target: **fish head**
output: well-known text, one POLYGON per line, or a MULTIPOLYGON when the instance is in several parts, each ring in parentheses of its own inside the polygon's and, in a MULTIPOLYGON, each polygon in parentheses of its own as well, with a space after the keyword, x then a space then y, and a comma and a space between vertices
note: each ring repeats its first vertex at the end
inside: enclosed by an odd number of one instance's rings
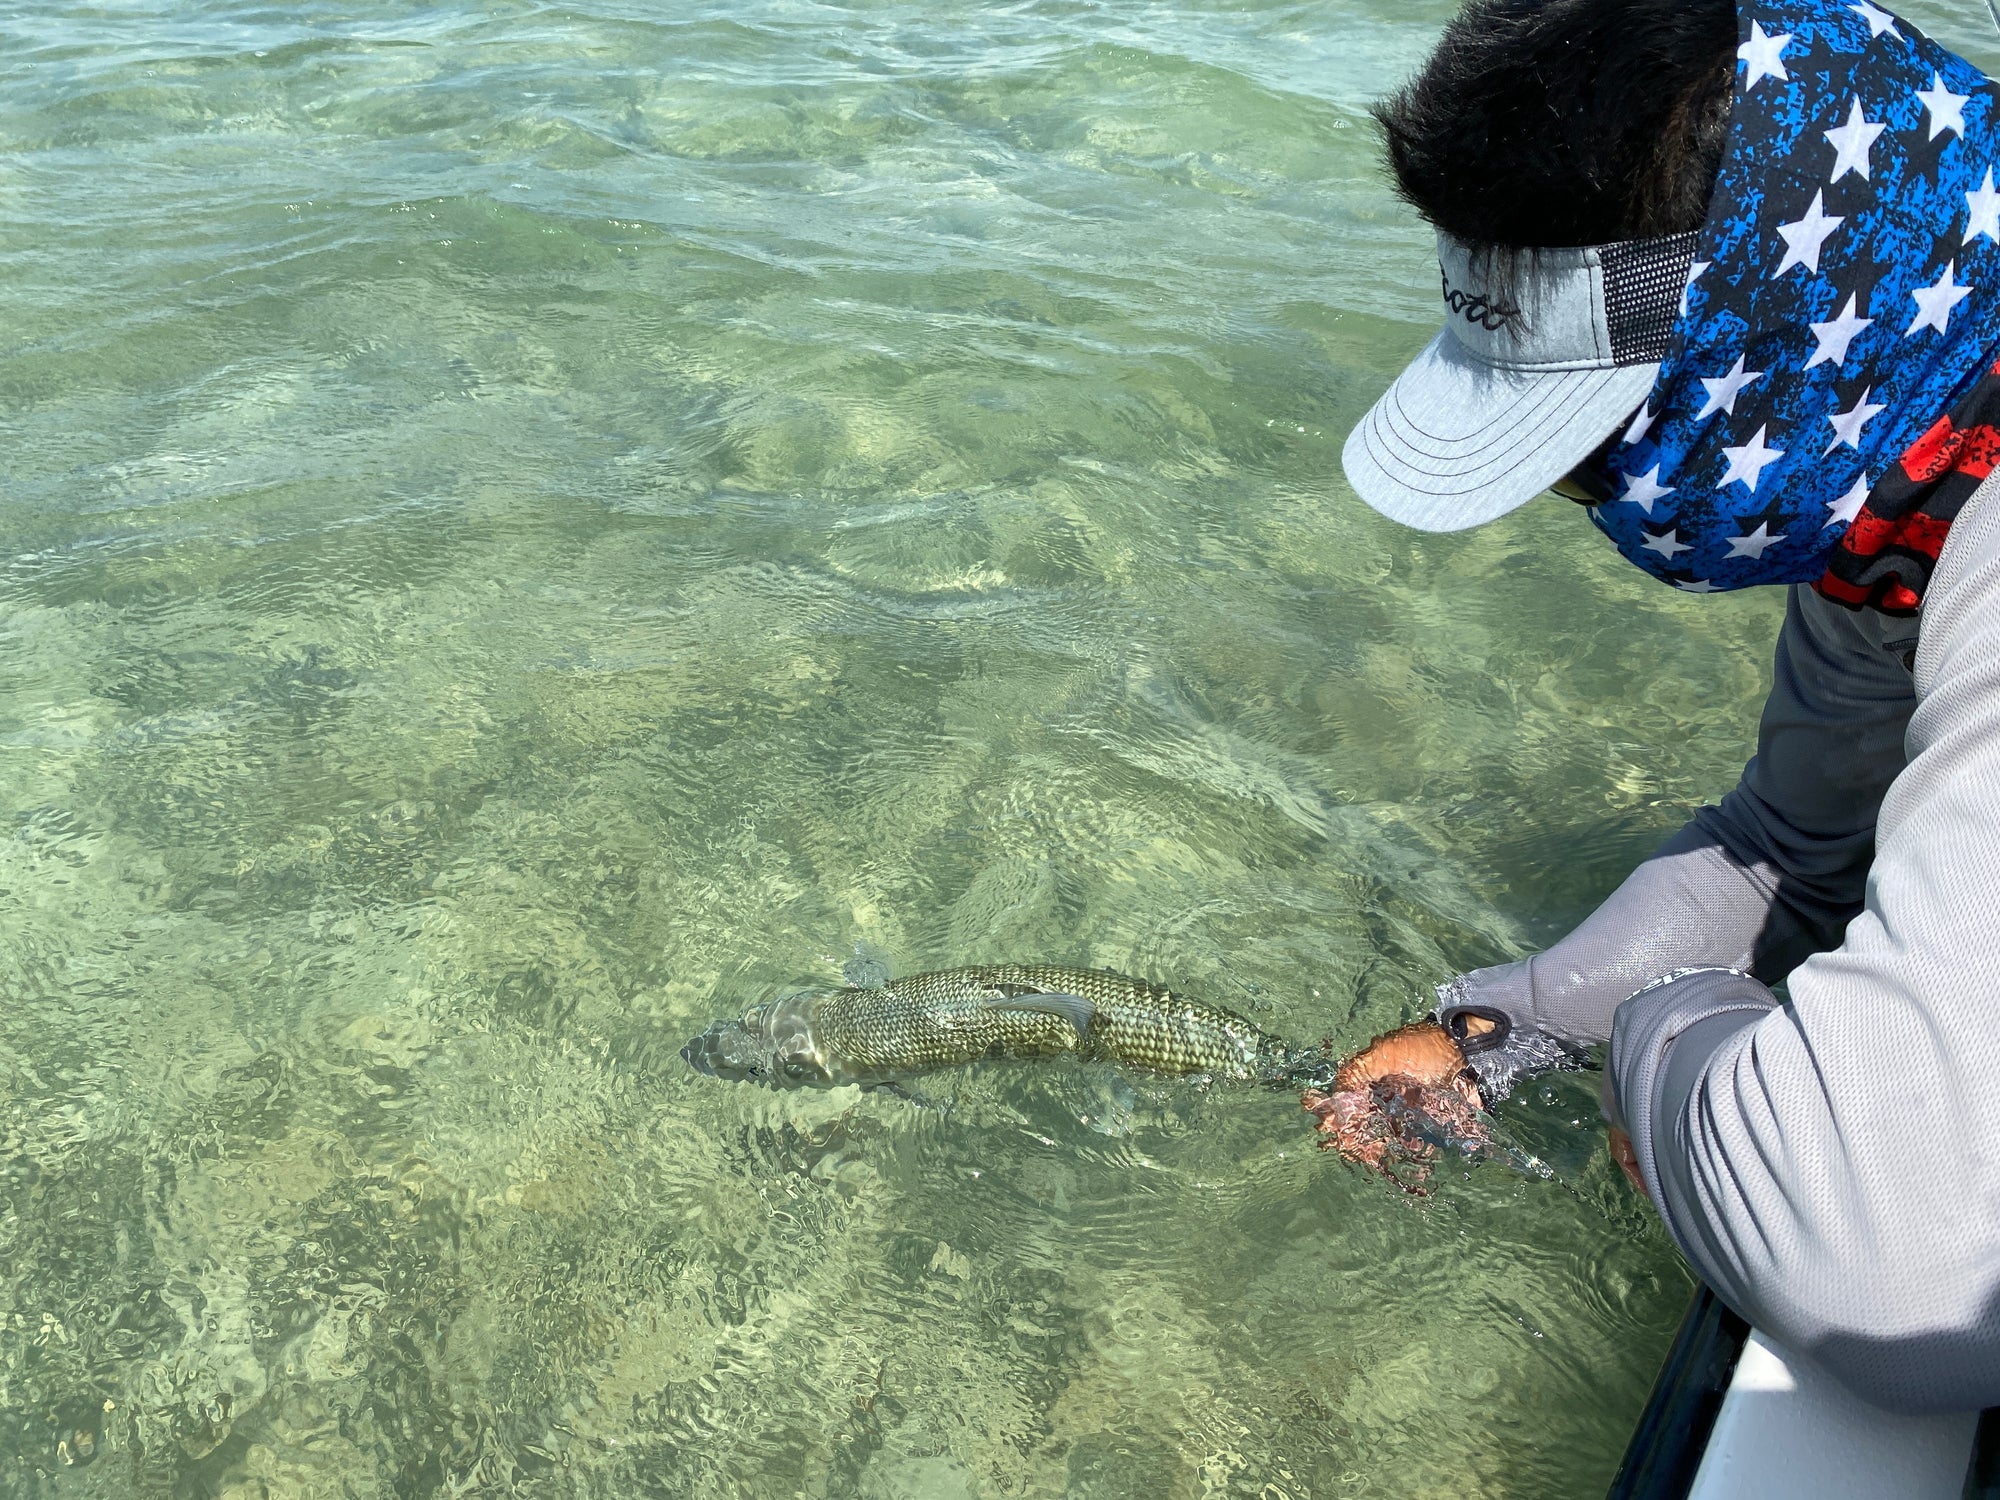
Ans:
POLYGON ((755 1080, 783 1088, 831 1084, 832 1069, 812 1033, 812 1009, 821 996, 817 991, 787 995, 751 1008, 740 1019, 716 1021, 683 1048, 681 1056, 700 1073, 737 1081, 755 1080))

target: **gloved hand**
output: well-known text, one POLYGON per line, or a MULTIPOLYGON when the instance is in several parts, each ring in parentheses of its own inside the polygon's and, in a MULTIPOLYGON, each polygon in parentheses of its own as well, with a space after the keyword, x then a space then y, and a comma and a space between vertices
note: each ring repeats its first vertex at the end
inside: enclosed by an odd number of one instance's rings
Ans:
POLYGON ((1435 1023, 1421 1021, 1381 1036, 1338 1068, 1330 1091, 1310 1090, 1301 1105, 1317 1119, 1323 1148, 1336 1149, 1346 1159, 1377 1171, 1410 1192, 1420 1194, 1433 1166, 1449 1154, 1475 1154, 1491 1143, 1480 1096, 1457 1044, 1435 1023))
POLYGON ((1460 1049, 1485 1098, 1492 1103, 1504 1098, 1523 1076, 1551 1069, 1578 1066, 1578 1054, 1537 1025, 1533 991, 1535 958, 1476 970, 1456 977, 1437 987, 1436 1021, 1460 1049))
MULTIPOLYGON (((1444 1024, 1417 1022, 1381 1036, 1339 1066, 1331 1092, 1308 1092, 1304 1106, 1318 1118, 1323 1147, 1337 1149, 1347 1159, 1383 1172, 1412 1190, 1419 1190, 1436 1153, 1437 1137, 1452 1139, 1462 1148, 1478 1148, 1487 1138, 1479 1116, 1484 1104, 1475 1081, 1476 1058, 1504 1054, 1513 1038, 1513 1023, 1505 1014, 1462 1003, 1443 1007, 1444 1024)), ((1630 1138, 1619 1122, 1607 1089, 1604 1109, 1612 1158, 1640 1195, 1649 1197, 1630 1138)))
POLYGON ((1335 1078, 1336 1092, 1364 1089, 1392 1075, 1407 1078, 1429 1087, 1455 1086, 1467 1064, 1461 1048, 1442 1026, 1418 1022, 1380 1036, 1340 1066, 1335 1078))
POLYGON ((1524 960, 1473 970, 1439 986, 1436 1019, 1459 1041, 1488 1101, 1502 1099, 1522 1076, 1552 1068, 1579 1066, 1582 1047, 1608 1041, 1621 1003, 1648 984, 1688 967, 1722 967, 1753 973, 1770 983, 1802 955, 1809 938, 1787 907, 1776 902, 1777 872, 1736 860, 1698 817, 1639 866, 1589 917, 1551 947, 1524 960), (1474 1019, 1495 1023, 1483 1031, 1471 1025, 1474 1019))

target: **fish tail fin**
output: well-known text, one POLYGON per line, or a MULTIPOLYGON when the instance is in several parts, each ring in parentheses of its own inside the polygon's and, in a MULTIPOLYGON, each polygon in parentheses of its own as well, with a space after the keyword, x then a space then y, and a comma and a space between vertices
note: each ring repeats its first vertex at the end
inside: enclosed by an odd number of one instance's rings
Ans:
POLYGON ((1069 1022, 1075 1031, 1079 1046, 1086 1044, 1097 1013, 1096 1005, 1084 997, 1070 993, 1051 992, 1047 993, 1026 993, 995 998, 984 1003, 993 1010, 1036 1012, 1057 1016, 1069 1022))

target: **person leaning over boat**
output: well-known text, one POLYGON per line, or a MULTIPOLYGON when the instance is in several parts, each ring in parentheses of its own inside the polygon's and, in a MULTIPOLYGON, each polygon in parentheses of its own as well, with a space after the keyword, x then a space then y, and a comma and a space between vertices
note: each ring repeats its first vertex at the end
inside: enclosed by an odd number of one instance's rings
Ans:
POLYGON ((1378 110, 1399 191, 1436 228, 1445 326, 1352 431, 1342 460, 1361 498, 1393 520, 1440 533, 1489 522, 1551 487, 1577 501, 1629 561, 1686 593, 1791 586, 1756 752, 1736 789, 1673 836, 1568 937, 1528 960, 1466 973, 1440 988, 1439 1016, 1491 1097, 1526 1072, 1608 1039, 1605 1100, 1615 1148, 1701 1276, 1737 1311, 1877 1403, 1917 1411, 2000 1405, 2000 1084, 1993 1075, 2000 981, 2000 480, 1987 479, 2000 452, 2000 115, 1992 83, 1902 19, 1861 0, 1473 0, 1414 81, 1378 110))

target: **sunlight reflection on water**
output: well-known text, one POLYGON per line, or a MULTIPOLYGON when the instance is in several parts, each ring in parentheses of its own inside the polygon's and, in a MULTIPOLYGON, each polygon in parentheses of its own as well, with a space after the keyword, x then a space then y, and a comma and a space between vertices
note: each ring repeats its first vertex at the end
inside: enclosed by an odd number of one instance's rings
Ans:
MULTIPOLYGON (((504 4, 40 9, 1 19, 5 485, 0 748, 12 822, 0 843, 0 1457, 9 1493, 276 1495, 1592 1495, 1602 1491, 1685 1296, 1686 1273, 1602 1160, 1588 1078, 1559 1079, 1509 1105, 1509 1127, 1558 1177, 1474 1168, 1420 1207, 1318 1155, 1294 1098, 1058 1067, 988 1066, 922 1084, 923 1104, 849 1090, 777 1095, 690 1075, 679 1042, 774 984, 833 977, 860 950, 907 970, 1004 959, 1101 964, 1174 982, 1289 1036, 1353 1044, 1418 1010, 1430 982, 1547 941, 1739 766, 1747 748, 1778 601, 1684 601, 1643 583, 1553 500, 1468 537, 1398 533, 1355 505, 1337 471, 1338 441, 1431 319, 1424 238, 1376 177, 1364 103, 1421 55, 1443 6, 745 4, 661 13, 634 0, 504 4)), ((1970 6, 1939 30, 1979 57, 1970 6)))

